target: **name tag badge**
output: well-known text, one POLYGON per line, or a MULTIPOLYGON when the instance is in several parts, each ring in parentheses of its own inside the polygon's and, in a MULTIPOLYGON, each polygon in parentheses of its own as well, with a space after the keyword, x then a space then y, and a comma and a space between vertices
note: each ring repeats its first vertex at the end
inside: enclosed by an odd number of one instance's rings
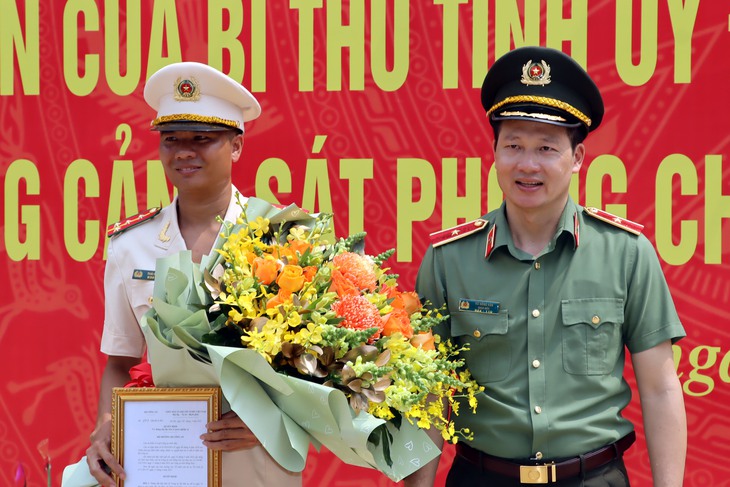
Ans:
POLYGON ((135 269, 133 272, 132 279, 137 280, 142 280, 153 281, 155 278, 155 270, 149 270, 135 269))
POLYGON ((480 313, 491 314, 498 314, 500 307, 500 303, 496 302, 480 300, 460 299, 459 302, 459 311, 464 311, 480 313))

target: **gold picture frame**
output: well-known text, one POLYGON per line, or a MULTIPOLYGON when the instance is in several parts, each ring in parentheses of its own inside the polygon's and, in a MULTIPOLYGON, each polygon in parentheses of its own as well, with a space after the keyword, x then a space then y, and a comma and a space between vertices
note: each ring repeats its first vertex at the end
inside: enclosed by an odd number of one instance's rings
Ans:
MULTIPOLYGON (((196 478, 197 484, 212 487, 221 487, 221 468, 220 451, 206 448, 198 437, 205 432, 205 424, 221 418, 221 391, 219 387, 154 388, 114 388, 112 392, 112 427, 111 450, 116 459, 125 469, 128 485, 137 483, 134 479, 155 479, 155 485, 174 487, 180 483, 179 476, 188 482, 196 478)), ((124 480, 115 477, 118 487, 125 487, 124 480)))

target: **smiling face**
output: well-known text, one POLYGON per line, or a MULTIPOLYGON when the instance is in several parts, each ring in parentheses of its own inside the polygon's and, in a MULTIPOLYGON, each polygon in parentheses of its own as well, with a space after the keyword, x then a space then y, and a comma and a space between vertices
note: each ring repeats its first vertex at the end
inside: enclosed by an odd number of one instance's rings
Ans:
POLYGON ((232 163, 238 160, 242 152, 243 140, 242 135, 234 131, 205 132, 187 131, 160 132, 159 154, 167 177, 180 192, 205 190, 212 191, 218 191, 227 185, 231 185, 231 175, 232 163))
POLYGON ((506 120, 501 122, 494 149, 496 170, 499 184, 505 196, 508 207, 513 211, 533 212, 538 211, 558 215, 562 212, 567 200, 572 175, 580 170, 585 153, 585 148, 581 142, 573 150, 567 128, 546 123, 528 121, 506 120))

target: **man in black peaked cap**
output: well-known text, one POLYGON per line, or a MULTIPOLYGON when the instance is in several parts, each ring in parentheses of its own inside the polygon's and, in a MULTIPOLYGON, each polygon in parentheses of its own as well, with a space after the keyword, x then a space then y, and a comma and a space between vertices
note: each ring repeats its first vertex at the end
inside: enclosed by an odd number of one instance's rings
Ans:
MULTIPOLYGON (((568 196, 572 176, 580 171, 586 151, 583 141, 602 121, 604 108, 600 92, 583 68, 562 52, 544 47, 526 47, 513 50, 494 62, 484 81, 480 98, 494 132, 494 165, 505 200, 502 206, 479 219, 433 234, 419 271, 416 288, 422 298, 451 317, 434 332, 465 347, 466 366, 483 388, 475 415, 465 406, 455 418, 457 429, 469 429, 474 439, 458 442, 446 486, 516 486, 526 484, 547 484, 559 486, 629 486, 622 455, 635 439, 634 427, 621 413, 631 400, 631 390, 624 377, 625 349, 630 352, 642 405, 644 426, 655 487, 682 486, 686 446, 686 421, 681 387, 674 368, 672 344, 685 335, 652 244, 641 233, 641 225, 594 208, 583 208, 568 196)), ((406 486, 433 485, 438 459, 406 479, 406 486)))

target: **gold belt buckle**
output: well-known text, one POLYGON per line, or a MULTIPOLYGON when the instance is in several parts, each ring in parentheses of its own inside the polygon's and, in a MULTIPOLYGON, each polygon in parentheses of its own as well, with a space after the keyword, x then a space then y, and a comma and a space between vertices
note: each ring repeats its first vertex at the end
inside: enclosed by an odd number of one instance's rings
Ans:
POLYGON ((545 484, 557 481, 556 470, 555 463, 550 464, 531 466, 520 466, 520 484, 545 484))

